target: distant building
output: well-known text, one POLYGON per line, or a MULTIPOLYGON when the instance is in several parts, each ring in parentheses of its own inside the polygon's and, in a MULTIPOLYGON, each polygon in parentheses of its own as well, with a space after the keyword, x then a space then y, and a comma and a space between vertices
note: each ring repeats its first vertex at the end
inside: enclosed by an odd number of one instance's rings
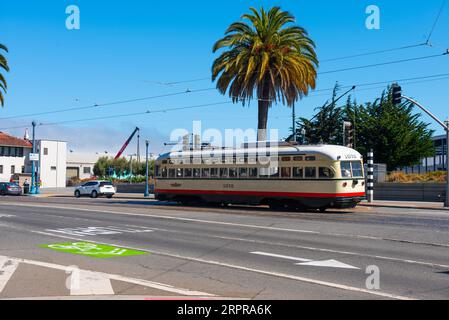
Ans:
POLYGON ((0 182, 9 182, 14 174, 31 173, 31 165, 29 161, 29 154, 32 149, 32 145, 29 140, 17 138, 2 132, 0 132, 0 182))
POLYGON ((94 175, 93 171, 95 164, 99 158, 106 155, 83 153, 69 152, 67 155, 67 180, 78 180, 89 179, 94 175))
POLYGON ((446 135, 442 135, 440 136, 436 136, 431 139, 434 141, 435 153, 430 157, 422 159, 420 165, 404 168, 401 171, 408 173, 422 173, 436 171, 443 171, 447 170, 447 155, 446 153, 447 147, 446 135))

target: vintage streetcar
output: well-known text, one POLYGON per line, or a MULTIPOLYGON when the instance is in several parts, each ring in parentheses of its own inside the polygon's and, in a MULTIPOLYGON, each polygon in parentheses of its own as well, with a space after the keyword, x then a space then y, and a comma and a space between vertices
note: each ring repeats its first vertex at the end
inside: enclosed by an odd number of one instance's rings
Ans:
POLYGON ((173 152, 161 155, 155 162, 155 196, 157 200, 179 202, 186 205, 199 203, 222 204, 267 205, 274 209, 290 208, 299 209, 312 209, 324 211, 329 208, 352 208, 365 198, 365 183, 362 157, 360 153, 347 147, 331 145, 302 146, 283 143, 245 144, 239 149, 206 148, 201 150, 189 150, 173 152))

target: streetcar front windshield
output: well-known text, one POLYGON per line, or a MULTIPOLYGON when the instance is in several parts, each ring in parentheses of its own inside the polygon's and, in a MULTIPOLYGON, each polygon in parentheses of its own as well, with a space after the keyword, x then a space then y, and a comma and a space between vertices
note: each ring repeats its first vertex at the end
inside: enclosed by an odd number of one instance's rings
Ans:
POLYGON ((342 161, 340 165, 341 169, 341 173, 343 178, 362 178, 363 176, 363 169, 361 161, 342 161))

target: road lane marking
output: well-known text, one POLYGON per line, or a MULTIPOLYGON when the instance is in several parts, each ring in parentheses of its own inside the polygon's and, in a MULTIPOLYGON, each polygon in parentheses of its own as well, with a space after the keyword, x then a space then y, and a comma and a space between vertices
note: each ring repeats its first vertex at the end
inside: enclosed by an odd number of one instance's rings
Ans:
MULTIPOLYGON (((114 274, 109 274, 102 272, 98 272, 89 270, 79 269, 80 272, 96 273, 95 274, 96 277, 102 277, 110 280, 114 280, 121 281, 143 286, 174 293, 185 296, 213 297, 216 297, 216 295, 198 291, 181 288, 166 284, 123 276, 114 274)), ((32 260, 19 258, 13 258, 4 256, 0 256, 0 262, 2 259, 15 261, 18 263, 23 263, 57 270, 66 271, 73 268, 67 266, 50 263, 39 261, 32 260)))
POLYGON ((87 212, 92 212, 107 213, 121 215, 146 217, 170 220, 175 220, 211 224, 225 225, 229 226, 242 227, 265 230, 289 232, 295 233, 312 234, 328 236, 351 238, 360 239, 385 241, 407 243, 432 246, 445 247, 449 248, 449 244, 434 243, 416 242, 398 239, 385 238, 373 236, 359 235, 346 234, 332 233, 328 233, 316 231, 284 228, 255 225, 233 223, 229 222, 216 221, 169 216, 135 213, 128 213, 108 210, 88 209, 72 207, 56 206, 44 206, 13 203, 7 203, 4 205, 40 208, 60 209, 87 212))
POLYGON ((249 252, 252 254, 264 256, 267 256, 277 258, 286 259, 291 260, 305 262, 309 262, 313 260, 306 259, 290 256, 275 254, 263 252, 249 252))
POLYGON ((50 229, 46 229, 46 231, 53 232, 62 233, 71 235, 82 236, 88 235, 89 236, 103 235, 107 235, 127 233, 144 233, 151 232, 155 231, 144 227, 140 227, 140 229, 123 228, 114 226, 109 226, 107 227, 84 227, 70 228, 50 229))
POLYGON ((19 264, 17 260, 4 257, 0 256, 0 293, 1 293, 12 276, 16 270, 19 264))
MULTIPOLYGON (((151 250, 152 254, 185 260, 213 265, 250 272, 271 276, 288 279, 334 288, 349 291, 384 297, 389 299, 406 300, 416 300, 415 298, 393 294, 380 291, 373 291, 371 290, 324 281, 282 273, 268 271, 231 264, 219 262, 220 261, 207 260, 199 258, 191 257, 151 250)), ((82 241, 82 239, 59 235, 60 234, 50 234, 45 232, 33 231, 36 233, 45 235, 82 241)), ((148 249, 138 248, 130 246, 127 246, 128 248, 142 251, 150 252, 148 249)), ((114 246, 118 246, 116 244, 108 243, 101 243, 94 241, 90 241, 93 242, 114 246)))
POLYGON ((7 218, 16 217, 14 215, 6 214, 0 214, 0 218, 7 218))
POLYGON ((264 252, 249 252, 252 254, 277 258, 292 260, 297 261, 302 261, 299 263, 295 263, 295 265, 308 266, 312 266, 332 268, 353 269, 359 269, 357 270, 361 269, 341 262, 333 259, 330 260, 316 261, 308 259, 290 256, 276 254, 264 252))

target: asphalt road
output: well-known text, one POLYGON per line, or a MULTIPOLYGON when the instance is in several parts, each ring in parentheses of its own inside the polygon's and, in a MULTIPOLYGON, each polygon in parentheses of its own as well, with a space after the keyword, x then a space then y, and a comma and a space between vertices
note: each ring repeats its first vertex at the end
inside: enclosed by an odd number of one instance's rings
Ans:
POLYGON ((273 212, 265 208, 234 207, 230 208, 190 208, 148 200, 3 197, 0 201, 0 298, 77 298, 81 297, 110 298, 151 298, 184 297, 263 299, 449 299, 449 212, 441 210, 424 210, 396 208, 371 208, 361 207, 355 210, 318 213, 273 212), (101 258, 58 251, 41 245, 70 244, 83 242, 139 250, 145 254, 101 258))

